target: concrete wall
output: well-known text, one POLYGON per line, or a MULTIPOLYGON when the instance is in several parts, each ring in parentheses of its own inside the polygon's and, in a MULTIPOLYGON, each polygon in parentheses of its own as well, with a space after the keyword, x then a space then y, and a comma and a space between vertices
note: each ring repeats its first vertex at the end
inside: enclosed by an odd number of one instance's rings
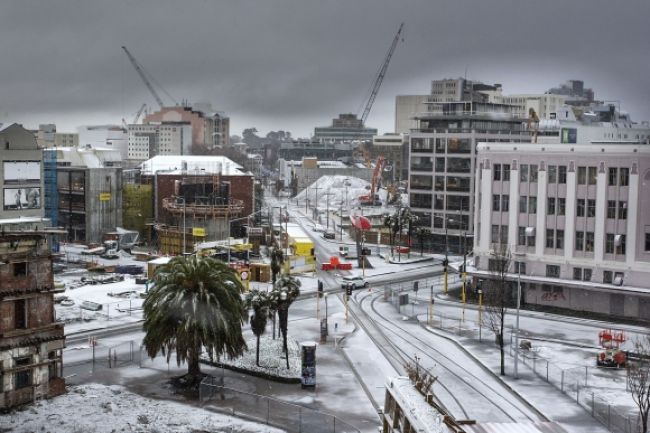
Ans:
POLYGON ((122 195, 122 168, 94 168, 92 169, 86 169, 86 185, 85 189, 86 217, 86 243, 93 243, 101 242, 102 236, 105 232, 114 231, 116 227, 122 226, 122 214, 123 210, 122 195))

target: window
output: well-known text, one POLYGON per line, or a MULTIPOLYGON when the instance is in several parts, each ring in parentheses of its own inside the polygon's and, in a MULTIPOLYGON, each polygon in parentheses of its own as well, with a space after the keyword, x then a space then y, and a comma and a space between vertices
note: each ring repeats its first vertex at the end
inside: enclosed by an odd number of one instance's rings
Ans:
POLYGON ((594 250, 594 232, 586 232, 585 247, 585 251, 588 252, 593 252, 594 250))
POLYGON ((546 265, 546 276, 548 277, 555 278, 559 278, 560 276, 560 266, 558 265, 546 265))
POLYGON ((561 184, 566 184, 567 168, 566 166, 558 166, 558 183, 561 184))
POLYGON ((609 232, 606 236, 605 249, 605 253, 609 254, 613 254, 614 252, 614 234, 609 234, 609 232))
POLYGON ((608 170, 608 185, 611 186, 616 186, 617 184, 618 173, 618 169, 611 166, 608 170))
POLYGON ((501 211, 506 212, 510 211, 509 210, 509 195, 502 195, 501 198, 501 211))
POLYGON ((556 206, 556 201, 555 197, 548 197, 547 200, 547 215, 554 215, 556 211, 555 204, 556 206))
POLYGON ((510 164, 503 164, 503 181, 510 181, 510 164))
POLYGON ((592 269, 585 268, 583 271, 583 281, 591 281, 592 275, 592 269))
POLYGON ((615 238, 614 243, 616 247, 616 254, 625 255, 626 251, 626 236, 624 235, 616 235, 615 238))
POLYGON ((610 219, 615 219, 616 217, 617 206, 617 202, 614 200, 608 200, 607 214, 607 218, 610 219))
POLYGON ((14 301, 14 329, 27 329, 27 320, 26 303, 26 299, 18 299, 14 301))
POLYGON ((556 248, 559 249, 563 249, 564 247, 564 230, 556 230, 556 248))
POLYGON ((622 272, 614 272, 613 284, 618 285, 622 285, 622 284, 624 277, 624 273, 622 272))
POLYGON ((587 217, 595 217, 596 201, 595 199, 588 199, 587 202, 587 217))
POLYGON ((501 180, 501 168, 502 168, 501 164, 496 164, 494 165, 493 174, 493 180, 497 181, 501 180))
POLYGON ((629 184, 629 169, 627 168, 620 168, 619 173, 620 174, 619 178, 620 180, 619 185, 622 186, 628 186, 629 184))
MULTIPOLYGON (((25 368, 14 373, 15 389, 20 389, 28 387, 31 385, 31 369, 25 368)), ((18 369, 29 366, 31 363, 31 357, 27 357, 15 358, 15 368, 18 369)))
POLYGON ((566 203, 566 199, 564 198, 558 198, 558 204, 557 215, 559 216, 563 216, 565 215, 566 203))
MULTIPOLYGON (((650 251, 650 232, 646 232, 645 235, 645 251, 650 251)), ((648 230, 648 228, 645 229, 648 230)))
POLYGON ((555 240, 554 231, 553 229, 546 229, 546 248, 553 248, 555 244, 555 240))
POLYGON ((576 212, 578 217, 584 217, 585 215, 585 199, 577 199, 577 212, 576 212))
POLYGON ((493 244, 499 242, 499 230, 500 226, 498 225, 492 225, 491 228, 491 241, 493 244))
POLYGON ((502 225, 500 229, 500 243, 505 245, 506 244, 508 243, 508 226, 506 225, 502 225))
POLYGON ((528 168, 529 168, 527 164, 521 164, 519 169, 520 173, 520 182, 527 182, 528 180, 528 168))
POLYGON ((445 170, 445 158, 435 158, 435 171, 438 172, 444 172, 445 170))
POLYGON ((535 164, 531 164, 530 167, 530 182, 537 182, 538 180, 538 166, 535 164))
POLYGON ((582 268, 575 267, 574 269, 573 267, 573 279, 576 280, 582 280, 582 268))
POLYGON ((618 218, 621 219, 626 219, 627 217, 627 202, 623 201, 619 201, 618 204, 618 218))
POLYGON ((498 195, 493 195, 493 199, 492 208, 493 211, 500 211, 500 202, 501 204, 500 196, 498 195))
POLYGON ((536 244, 536 239, 535 235, 531 235, 526 237, 527 241, 527 245, 530 247, 534 247, 536 244))
POLYGON ((588 184, 591 185, 596 185, 597 181, 597 167, 589 167, 588 170, 588 184))
POLYGON ((555 165, 549 165, 547 169, 548 177, 548 182, 549 184, 553 184, 557 183, 557 166, 555 165))
POLYGON ((575 250, 578 251, 583 251, 584 249, 584 232, 580 231, 576 231, 575 246, 575 250))
POLYGON ((587 168, 585 167, 578 167, 578 174, 577 179, 578 177, 578 182, 576 182, 580 185, 584 185, 586 184, 587 176, 587 168))
POLYGON ((528 213, 528 197, 526 196, 520 196, 519 203, 519 213, 528 213))
POLYGON ((613 275, 612 271, 603 271, 603 283, 610 284, 614 283, 613 282, 613 275))
POLYGON ((526 273, 526 264, 525 262, 521 262, 515 261, 514 264, 514 272, 516 273, 525 275, 526 273))
POLYGON ((518 245, 525 246, 526 244, 526 238, 525 227, 520 227, 522 226, 518 227, 518 245))
POLYGON ((537 197, 534 197, 532 196, 528 198, 528 213, 532 214, 536 214, 537 202, 537 197))
POLYGON ((13 263, 13 274, 15 277, 19 277, 26 276, 27 274, 27 263, 25 262, 21 262, 17 263, 13 263))

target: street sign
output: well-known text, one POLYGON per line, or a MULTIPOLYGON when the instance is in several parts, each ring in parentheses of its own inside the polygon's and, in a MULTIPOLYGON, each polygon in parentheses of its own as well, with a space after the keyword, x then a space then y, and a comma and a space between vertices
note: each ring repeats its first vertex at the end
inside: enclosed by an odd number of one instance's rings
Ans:
POLYGON ((199 227, 193 227, 192 230, 192 234, 193 236, 202 237, 206 236, 206 233, 205 228, 199 227))
POLYGON ((100 193, 99 196, 99 200, 102 201, 110 201, 111 199, 111 194, 109 193, 100 193))

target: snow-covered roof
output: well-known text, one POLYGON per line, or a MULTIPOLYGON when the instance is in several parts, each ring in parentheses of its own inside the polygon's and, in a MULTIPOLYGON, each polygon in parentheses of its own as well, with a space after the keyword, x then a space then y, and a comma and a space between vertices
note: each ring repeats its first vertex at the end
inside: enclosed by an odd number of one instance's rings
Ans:
POLYGON ((220 174, 228 176, 247 175, 242 166, 223 156, 176 155, 158 155, 140 164, 142 174, 154 174, 157 172, 165 172, 165 174, 180 174, 184 171, 189 174, 220 174))
POLYGON ((56 148, 57 161, 65 162, 69 162, 71 167, 104 168, 107 162, 121 164, 122 158, 119 150, 108 148, 97 148, 93 147, 89 148, 77 147, 79 148, 69 147, 56 148))
POLYGON ((398 403, 405 415, 409 420, 413 430, 422 433, 446 433, 450 432, 449 428, 444 424, 444 415, 439 412, 426 401, 424 396, 417 391, 411 382, 408 377, 388 377, 386 383, 386 388, 398 403))

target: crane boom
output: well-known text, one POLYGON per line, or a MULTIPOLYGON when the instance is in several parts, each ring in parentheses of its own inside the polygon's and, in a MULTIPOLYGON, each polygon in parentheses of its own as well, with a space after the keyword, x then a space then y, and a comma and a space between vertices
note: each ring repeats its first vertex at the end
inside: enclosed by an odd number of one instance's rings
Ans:
POLYGON ((151 83, 145 74, 143 69, 134 57, 124 45, 120 48, 122 48, 126 54, 128 58, 151 93, 154 97, 161 108, 162 108, 164 104, 162 100, 153 87, 151 83))
POLYGON ((366 121, 373 104, 386 74, 387 69, 398 42, 404 26, 402 22, 393 40, 387 55, 380 69, 376 79, 373 86, 372 91, 364 109, 363 113, 361 117, 362 124, 365 124, 366 121))
POLYGON ((137 112, 132 123, 133 124, 137 124, 137 123, 146 107, 146 103, 143 103, 139 110, 137 112))

